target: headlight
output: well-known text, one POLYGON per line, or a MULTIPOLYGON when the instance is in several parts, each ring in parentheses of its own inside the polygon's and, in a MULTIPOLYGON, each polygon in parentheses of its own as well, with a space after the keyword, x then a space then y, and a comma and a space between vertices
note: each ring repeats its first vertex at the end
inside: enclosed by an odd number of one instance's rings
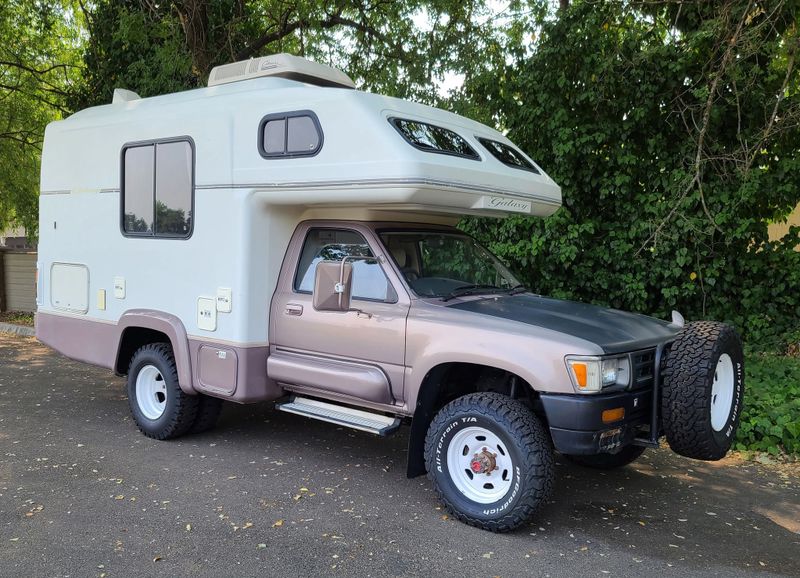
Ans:
POLYGON ((598 392, 605 388, 618 385, 623 387, 628 385, 630 374, 630 364, 627 356, 605 358, 590 356, 566 356, 566 364, 575 390, 580 393, 593 393, 598 392))

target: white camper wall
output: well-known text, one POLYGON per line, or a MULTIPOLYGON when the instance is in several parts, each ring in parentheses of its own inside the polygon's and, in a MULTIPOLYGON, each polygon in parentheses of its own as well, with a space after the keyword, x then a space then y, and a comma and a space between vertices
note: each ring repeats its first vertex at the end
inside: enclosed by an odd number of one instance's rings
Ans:
POLYGON ((238 224, 243 218, 245 192, 237 190, 196 191, 195 211, 198 216, 193 235, 188 240, 123 237, 119 227, 119 193, 46 195, 42 197, 40 211, 42 226, 39 245, 40 274, 45 291, 38 310, 65 315, 78 315, 74 308, 61 307, 50 295, 62 291, 53 285, 51 271, 53 262, 85 265, 89 270, 88 309, 80 317, 114 324, 124 312, 133 309, 152 309, 176 315, 183 323, 189 335, 235 342, 245 341, 266 343, 266 328, 245 335, 247 315, 257 313, 247 308, 260 309, 266 317, 265 297, 246 302, 250 295, 244 290, 249 242, 245 242, 246 229, 238 224), (234 294, 231 313, 217 313, 214 331, 199 330, 197 320, 197 299, 205 297, 215 301, 219 288, 230 288, 234 294), (124 284, 124 298, 115 297, 114 285, 121 280, 124 284))

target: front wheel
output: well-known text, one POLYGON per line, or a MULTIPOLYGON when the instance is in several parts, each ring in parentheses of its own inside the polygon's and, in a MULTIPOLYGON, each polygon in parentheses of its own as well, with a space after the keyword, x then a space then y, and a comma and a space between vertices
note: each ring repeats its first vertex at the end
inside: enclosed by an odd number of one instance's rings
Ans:
POLYGON ((544 426, 528 408, 518 401, 497 393, 475 393, 458 398, 441 409, 429 427, 425 444, 426 467, 440 499, 454 516, 465 523, 494 532, 511 531, 528 521, 550 496, 553 484, 554 466, 551 444, 544 426))

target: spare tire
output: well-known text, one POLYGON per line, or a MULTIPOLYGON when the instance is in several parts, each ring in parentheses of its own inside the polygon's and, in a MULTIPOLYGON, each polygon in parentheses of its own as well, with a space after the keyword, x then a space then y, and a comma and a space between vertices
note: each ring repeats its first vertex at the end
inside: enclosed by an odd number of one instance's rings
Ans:
POLYGON ((732 444, 738 425, 744 396, 744 363, 741 339, 732 327, 719 322, 701 321, 687 324, 666 354, 663 376, 662 406, 662 425, 671 449, 680 455, 701 460, 718 460, 725 456, 732 444))

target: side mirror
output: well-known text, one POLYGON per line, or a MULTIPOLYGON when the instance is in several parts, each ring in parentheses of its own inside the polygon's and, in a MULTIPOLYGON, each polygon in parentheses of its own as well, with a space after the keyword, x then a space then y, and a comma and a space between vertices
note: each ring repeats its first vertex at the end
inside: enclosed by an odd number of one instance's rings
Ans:
POLYGON ((350 306, 352 283, 352 264, 346 261, 322 261, 317 264, 315 271, 315 280, 313 294, 313 306, 315 310, 324 311, 334 311, 345 312, 350 310, 350 306))

